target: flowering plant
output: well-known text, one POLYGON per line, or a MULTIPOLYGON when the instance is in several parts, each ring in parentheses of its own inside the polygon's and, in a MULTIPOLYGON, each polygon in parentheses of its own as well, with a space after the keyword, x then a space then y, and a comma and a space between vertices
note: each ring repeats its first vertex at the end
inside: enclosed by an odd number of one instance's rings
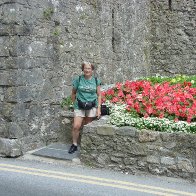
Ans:
POLYGON ((165 117, 170 119, 174 119, 176 121, 181 120, 185 120, 188 122, 194 121, 196 117, 196 88, 191 88, 191 85, 188 83, 170 85, 169 81, 161 84, 156 83, 158 84, 152 85, 151 81, 141 80, 139 81, 126 81, 123 85, 122 83, 118 83, 112 88, 106 91, 102 92, 102 101, 110 100, 111 103, 120 103, 126 105, 126 110, 132 112, 136 112, 141 117, 157 117, 161 118, 165 117))
POLYGON ((196 122, 189 123, 185 121, 181 121, 175 122, 166 118, 150 117, 145 118, 143 117, 139 118, 133 113, 128 112, 126 109, 125 104, 113 104, 109 104, 111 115, 110 113, 109 123, 110 123, 117 126, 131 126, 135 127, 139 129, 147 129, 156 131, 167 132, 179 132, 192 133, 196 133, 196 122))
POLYGON ((196 88, 192 87, 192 82, 188 82, 184 81, 181 83, 175 83, 167 81, 163 81, 162 83, 154 83, 149 80, 138 80, 136 81, 127 81, 124 83, 117 83, 114 87, 102 92, 102 101, 104 102, 107 100, 114 104, 122 105, 125 111, 126 116, 130 115, 144 119, 145 118, 154 117, 157 119, 163 119, 174 120, 175 122, 182 121, 187 121, 188 123, 196 121, 196 88))

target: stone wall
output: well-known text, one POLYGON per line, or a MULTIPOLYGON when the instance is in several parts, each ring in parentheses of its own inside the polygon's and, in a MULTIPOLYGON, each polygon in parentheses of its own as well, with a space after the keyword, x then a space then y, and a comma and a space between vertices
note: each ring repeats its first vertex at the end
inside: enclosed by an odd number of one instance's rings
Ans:
POLYGON ((171 1, 163 0, 151 0, 151 7, 150 16, 151 20, 150 31, 151 49, 150 53, 151 59, 151 74, 169 75, 178 74, 187 74, 189 75, 196 74, 196 10, 196 1, 192 0, 169 0, 171 1))
MULTIPOLYGON (((112 83, 134 77, 137 73, 138 76, 146 75, 147 70, 145 66, 147 59, 144 58, 143 49, 148 46, 145 41, 145 37, 147 30, 144 19, 147 18, 148 11, 147 1, 144 0, 138 3, 127 0, 121 1, 105 0, 83 0, 79 1, 75 0, 64 1, 50 0, 1 0, 0 5, 0 117, 1 126, 0 130, 1 146, 9 146, 10 150, 14 148, 9 144, 17 141, 18 149, 16 156, 23 152, 60 140, 66 141, 68 136, 65 133, 68 127, 62 124, 59 114, 62 110, 60 104, 63 98, 70 95, 71 87, 71 82, 74 76, 81 74, 80 66, 83 60, 93 62, 97 68, 96 71, 103 83, 112 83)), ((11 153, 3 153, 9 156, 11 153)))
POLYGON ((71 81, 77 75, 81 74, 80 66, 82 61, 89 61, 95 64, 97 74, 104 84, 114 83, 158 73, 162 74, 183 72, 192 74, 196 73, 195 58, 195 22, 194 18, 195 2, 190 0, 176 1, 172 0, 172 12, 168 7, 168 1, 160 1, 142 0, 138 1, 122 0, 41 0, 0 0, 0 124, 0 137, 2 144, 14 149, 11 144, 16 142, 20 149, 18 154, 60 140, 66 141, 67 137, 65 133, 67 127, 62 124, 59 114, 62 110, 60 104, 62 99, 71 93, 71 81))
POLYGON ((117 127, 107 124, 106 121, 101 119, 101 120, 92 122, 84 127, 81 142, 81 161, 87 165, 94 167, 98 167, 110 169, 133 174, 145 174, 149 173, 155 175, 160 175, 172 177, 183 178, 191 180, 196 180, 196 135, 192 134, 176 133, 155 132, 147 130, 139 131, 133 127, 117 127))

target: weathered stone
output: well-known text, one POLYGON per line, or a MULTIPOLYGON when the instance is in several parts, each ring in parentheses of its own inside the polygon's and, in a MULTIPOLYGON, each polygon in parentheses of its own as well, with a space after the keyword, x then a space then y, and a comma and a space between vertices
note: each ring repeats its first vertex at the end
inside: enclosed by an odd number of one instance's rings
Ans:
POLYGON ((122 159, 121 158, 113 157, 113 156, 109 159, 111 159, 111 161, 119 164, 122 163, 122 159))
POLYGON ((60 116, 67 118, 69 117, 72 118, 74 117, 74 113, 73 112, 64 110, 65 111, 62 111, 60 112, 60 116))
POLYGON ((106 154, 100 154, 97 159, 98 163, 102 165, 106 165, 109 161, 109 156, 106 154))
POLYGON ((65 118, 62 120, 62 124, 66 125, 64 124, 70 124, 71 122, 71 120, 67 118, 65 118))
POLYGON ((9 52, 8 41, 7 37, 0 37, 0 57, 8 57, 9 56, 9 52))
POLYGON ((45 40, 41 41, 35 41, 33 42, 29 45, 27 50, 29 55, 31 56, 38 57, 49 57, 48 47, 46 42, 45 41, 45 40))
POLYGON ((159 149, 162 148, 160 144, 157 144, 151 143, 147 145, 148 149, 148 151, 152 152, 157 151, 161 150, 159 149))
POLYGON ((1 112, 3 116, 7 119, 11 119, 12 117, 12 111, 15 106, 15 104, 7 103, 6 102, 3 106, 3 107, 1 112))
POLYGON ((2 122, 0 117, 0 137, 6 138, 7 136, 8 138, 8 131, 7 122, 3 121, 2 122))
POLYGON ((143 143, 144 142, 151 142, 157 140, 159 136, 159 133, 157 132, 144 131, 140 131, 142 132, 139 132, 139 141, 143 143))
POLYGON ((147 155, 147 151, 145 147, 138 144, 132 144, 124 146, 126 147, 125 152, 127 152, 127 153, 139 156, 142 156, 147 155))
POLYGON ((0 87, 0 102, 3 102, 4 100, 4 92, 3 88, 0 87))
POLYGON ((160 163, 159 157, 158 156, 154 156, 150 155, 152 156, 147 156, 147 162, 150 163, 158 163, 156 164, 160 163))
POLYGON ((115 134, 115 131, 113 127, 111 126, 98 126, 97 129, 97 134, 100 135, 111 135, 111 136, 115 134))
POLYGON ((101 150, 106 150, 110 147, 106 144, 100 144, 96 147, 94 147, 95 149, 99 150, 103 151, 101 150))
POLYGON ((176 151, 162 147, 161 148, 160 146, 159 151, 161 155, 162 156, 164 156, 167 157, 165 156, 174 157, 176 156, 176 151))
POLYGON ((126 156, 122 153, 115 153, 113 154, 112 155, 112 156, 119 157, 124 157, 126 156))
POLYGON ((8 137, 11 139, 18 139, 23 137, 24 135, 23 131, 19 125, 17 124, 19 123, 14 122, 10 122, 8 125, 8 135, 9 133, 8 137))
POLYGON ((171 149, 175 147, 176 146, 176 142, 167 142, 165 143, 164 144, 165 148, 171 149))
POLYGON ((164 174, 166 170, 164 169, 166 168, 162 168, 160 165, 154 164, 150 164, 148 167, 149 171, 153 174, 160 175, 164 174))
POLYGON ((124 158, 124 164, 127 165, 132 165, 136 163, 136 159, 134 158, 124 158))
POLYGON ((177 163, 178 169, 182 170, 184 172, 188 172, 192 173, 196 172, 196 170, 193 166, 190 160, 185 158, 179 157, 178 156, 177 163))
POLYGON ((116 130, 116 134, 121 135, 125 135, 129 136, 130 135, 132 137, 134 137, 136 134, 137 129, 135 127, 131 127, 125 126, 127 127, 121 127, 117 129, 116 130))
POLYGON ((46 71, 42 70, 42 68, 32 68, 34 69, 24 70, 25 69, 21 70, 20 70, 16 72, 17 78, 15 82, 16 85, 18 86, 37 85, 43 85, 44 77, 43 77, 46 71))
POLYGON ((162 141, 170 143, 170 141, 175 141, 176 135, 176 133, 168 133, 164 132, 166 133, 160 133, 160 134, 162 141))
POLYGON ((171 157, 161 157, 161 164, 168 165, 174 165, 175 163, 175 159, 171 157))
POLYGON ((9 86, 14 85, 10 82, 9 77, 9 72, 8 71, 4 71, 0 73, 0 86, 9 86))
POLYGON ((144 160, 140 160, 138 161, 138 165, 141 169, 141 166, 143 168, 147 166, 147 162, 144 160))
POLYGON ((10 157, 16 157, 22 155, 21 144, 19 141, 19 140, 12 139, 8 139, 0 138, 0 154, 1 156, 10 157))

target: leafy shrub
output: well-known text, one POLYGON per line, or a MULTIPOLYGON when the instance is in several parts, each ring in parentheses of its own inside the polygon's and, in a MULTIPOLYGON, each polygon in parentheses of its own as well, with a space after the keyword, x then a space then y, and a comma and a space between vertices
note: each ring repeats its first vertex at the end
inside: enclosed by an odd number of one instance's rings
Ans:
POLYGON ((183 75, 175 75, 177 76, 170 78, 172 77, 165 77, 157 75, 158 76, 150 77, 142 78, 142 80, 146 80, 152 82, 152 84, 167 82, 169 82, 171 84, 180 84, 178 83, 191 86, 192 88, 196 88, 196 75, 189 76, 183 75))
POLYGON ((60 104, 62 108, 66 108, 71 109, 73 108, 73 103, 71 97, 72 96, 67 96, 69 97, 64 98, 60 104))

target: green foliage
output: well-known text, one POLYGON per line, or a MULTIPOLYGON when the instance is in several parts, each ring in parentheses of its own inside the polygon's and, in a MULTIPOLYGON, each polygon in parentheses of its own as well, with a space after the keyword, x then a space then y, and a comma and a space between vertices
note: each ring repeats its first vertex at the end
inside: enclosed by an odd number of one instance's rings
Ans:
POLYGON ((141 130, 143 129, 147 129, 156 131, 167 132, 177 132, 192 133, 196 134, 196 122, 189 123, 184 121, 180 121, 176 122, 173 119, 152 117, 144 118, 145 117, 139 118, 141 117, 134 116, 134 113, 130 113, 126 111, 126 105, 120 104, 110 104, 110 111, 111 113, 109 117, 109 122, 107 123, 110 123, 119 127, 124 126, 132 126, 137 128, 141 130))
POLYGON ((53 33, 54 36, 59 36, 60 34, 60 29, 56 28, 55 29, 53 33))
POLYGON ((71 109, 73 108, 73 103, 71 97, 72 96, 67 96, 69 97, 64 98, 60 104, 62 108, 66 108, 71 109))
POLYGON ((83 0, 84 2, 85 3, 89 5, 92 5, 95 10, 97 7, 97 0, 83 0))
POLYGON ((157 76, 142 78, 142 80, 147 80, 152 82, 153 84, 157 83, 170 82, 168 83, 173 84, 182 83, 180 84, 187 82, 191 83, 191 87, 196 88, 196 75, 189 76, 183 75, 177 75, 174 77, 169 77, 157 76))
POLYGON ((46 8, 48 9, 44 10, 43 15, 45 19, 50 20, 51 20, 51 18, 54 13, 54 9, 52 8, 46 8))
POLYGON ((80 20, 84 20, 88 18, 88 15, 85 13, 83 13, 79 18, 80 20))
MULTIPOLYGON (((110 102, 110 110, 109 123, 118 126, 133 126, 139 129, 147 129, 156 131, 171 132, 177 132, 192 133, 196 134, 196 116, 192 117, 191 122, 186 122, 186 118, 179 115, 177 119, 175 114, 172 114, 165 111, 164 113, 164 117, 151 116, 143 117, 144 112, 140 106, 140 116, 132 107, 128 107, 123 101, 119 102, 116 102, 112 103, 110 102)), ((188 86, 192 88, 196 88, 196 75, 189 76, 181 75, 177 75, 173 77, 167 77, 157 76, 145 78, 141 78, 140 80, 147 80, 154 84, 168 82, 172 85, 177 84, 182 84, 182 88, 186 88, 188 86)), ((104 94, 107 101, 110 101, 115 97, 118 97, 118 92, 116 92, 117 87, 123 89, 119 83, 115 88, 109 89, 108 93, 104 94)), ((188 103, 185 104, 183 101, 179 101, 178 105, 186 107, 190 110, 194 102, 191 98, 188 103)), ((184 112, 187 115, 190 111, 188 110, 184 112)), ((145 96, 143 96, 143 100, 145 100, 145 96)), ((195 95, 192 96, 196 99, 195 95)), ((137 90, 140 91, 139 87, 137 90)), ((159 116, 160 113, 157 113, 159 116)))

